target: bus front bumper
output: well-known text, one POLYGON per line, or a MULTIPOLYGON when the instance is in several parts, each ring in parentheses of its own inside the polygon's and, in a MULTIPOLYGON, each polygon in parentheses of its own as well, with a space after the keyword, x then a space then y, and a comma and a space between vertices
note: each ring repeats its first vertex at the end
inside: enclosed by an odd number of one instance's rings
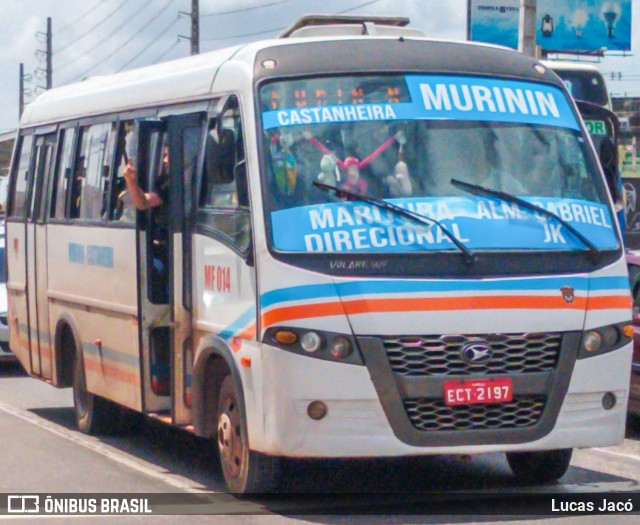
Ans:
POLYGON ((363 366, 329 362, 289 353, 266 345, 262 346, 263 384, 262 408, 263 418, 256 417, 258 408, 249 401, 248 406, 250 448, 264 453, 292 457, 338 458, 359 457, 383 457, 446 454, 470 454, 505 451, 530 451, 580 447, 612 446, 620 443, 624 437, 632 349, 630 345, 603 355, 576 361, 569 387, 554 425, 549 433, 536 440, 518 443, 500 443, 498 438, 495 442, 478 444, 474 430, 468 430, 468 438, 462 446, 410 446, 395 435, 381 404, 367 368, 363 366), (315 401, 322 401, 327 407, 326 417, 314 421, 308 414, 308 406, 315 401), (603 397, 608 393, 615 395, 615 405, 607 410, 603 406, 603 397))

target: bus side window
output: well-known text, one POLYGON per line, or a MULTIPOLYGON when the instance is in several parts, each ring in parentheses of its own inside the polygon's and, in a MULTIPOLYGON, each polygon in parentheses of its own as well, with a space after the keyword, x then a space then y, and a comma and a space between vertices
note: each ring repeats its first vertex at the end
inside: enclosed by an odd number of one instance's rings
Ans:
POLYGON ((47 198, 46 193, 52 165, 53 153, 57 138, 55 133, 51 133, 47 135, 37 137, 34 158, 33 176, 32 189, 30 194, 27 215, 28 222, 42 222, 43 218, 43 211, 47 198))
POLYGON ((21 138, 20 151, 17 170, 15 173, 11 195, 11 207, 8 216, 12 218, 24 218, 29 181, 29 176, 32 157, 32 150, 34 135, 26 135, 21 138))
POLYGON ((74 176, 74 189, 71 210, 71 216, 80 219, 97 220, 105 216, 110 174, 113 155, 115 128, 115 124, 109 123, 103 123, 90 126, 83 129, 79 155, 74 176))
POLYGON ((198 223, 213 234, 229 241, 243 254, 250 246, 250 215, 244 143, 240 115, 237 108, 230 108, 217 119, 211 120, 206 138, 204 170, 199 195, 198 223))
POLYGON ((68 128, 61 131, 60 139, 61 145, 60 154, 60 159, 57 163, 55 178, 51 202, 52 202, 50 217, 60 219, 65 218, 67 192, 68 190, 73 160, 73 153, 76 130, 75 128, 68 128))
POLYGON ((215 206, 224 207, 234 207, 237 202, 237 190, 233 172, 236 160, 235 132, 231 129, 222 129, 219 133, 213 120, 206 138, 205 163, 205 173, 203 179, 200 203, 201 207, 215 206))
POLYGON ((114 220, 129 224, 134 224, 136 216, 136 209, 127 189, 123 173, 129 159, 133 162, 137 156, 134 150, 136 146, 135 136, 135 126, 133 121, 122 121, 118 133, 115 166, 114 189, 112 193, 113 205, 113 211, 111 216, 114 220))

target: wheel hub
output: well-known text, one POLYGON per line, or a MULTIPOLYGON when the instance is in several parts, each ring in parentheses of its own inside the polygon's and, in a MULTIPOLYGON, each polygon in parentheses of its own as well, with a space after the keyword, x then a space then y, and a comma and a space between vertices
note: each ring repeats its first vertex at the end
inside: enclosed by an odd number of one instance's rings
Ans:
POLYGON ((231 477, 237 477, 240 473, 242 462, 243 452, 243 448, 240 430, 240 423, 239 416, 234 403, 230 401, 226 403, 224 412, 220 416, 218 422, 218 444, 223 465, 223 467, 231 477))

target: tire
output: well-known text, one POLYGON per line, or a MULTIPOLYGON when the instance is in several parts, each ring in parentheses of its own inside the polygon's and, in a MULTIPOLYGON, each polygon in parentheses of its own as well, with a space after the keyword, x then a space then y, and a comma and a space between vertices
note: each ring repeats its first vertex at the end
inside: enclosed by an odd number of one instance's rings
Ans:
POLYGON ((240 411, 238 402, 239 398, 231 375, 227 375, 221 382, 218 398, 217 423, 216 440, 221 470, 228 488, 230 492, 240 495, 244 494, 273 492, 277 486, 280 462, 278 457, 260 454, 250 450, 248 444, 246 423, 240 411))
POLYGON ((88 392, 87 388, 82 356, 81 352, 76 351, 75 355, 73 371, 73 381, 72 385, 73 389, 74 410, 77 427, 80 431, 86 434, 97 435, 118 431, 120 427, 120 410, 118 406, 98 396, 88 392))
POLYGON ((520 480, 530 484, 546 484, 554 482, 564 476, 568 469, 571 459, 573 449, 561 449, 555 450, 536 452, 520 452, 506 453, 506 457, 513 474, 520 480))

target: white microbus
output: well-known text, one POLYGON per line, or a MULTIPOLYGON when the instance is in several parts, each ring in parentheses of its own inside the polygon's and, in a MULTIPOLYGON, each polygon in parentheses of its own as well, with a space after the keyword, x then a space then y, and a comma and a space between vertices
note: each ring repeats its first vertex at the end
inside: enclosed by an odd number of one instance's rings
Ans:
POLYGON ((607 86, 603 76, 597 66, 588 63, 580 62, 560 61, 546 60, 541 62, 547 67, 551 68, 563 81, 568 90, 572 95, 574 99, 584 101, 601 106, 611 110, 612 106, 607 86))
POLYGON ((229 490, 240 493, 277 488, 279 458, 379 457, 505 452, 515 475, 534 482, 556 480, 568 469, 572 448, 615 445, 623 439, 631 361, 629 326, 631 302, 622 244, 602 172, 571 97, 557 77, 538 62, 513 51, 488 45, 430 41, 403 27, 407 19, 309 18, 280 37, 52 89, 25 108, 12 167, 7 228, 10 345, 28 372, 58 387, 73 387, 78 428, 91 434, 116 427, 126 407, 215 440, 229 490), (136 164, 139 185, 163 204, 144 211, 134 209, 122 173, 128 161, 136 164))

